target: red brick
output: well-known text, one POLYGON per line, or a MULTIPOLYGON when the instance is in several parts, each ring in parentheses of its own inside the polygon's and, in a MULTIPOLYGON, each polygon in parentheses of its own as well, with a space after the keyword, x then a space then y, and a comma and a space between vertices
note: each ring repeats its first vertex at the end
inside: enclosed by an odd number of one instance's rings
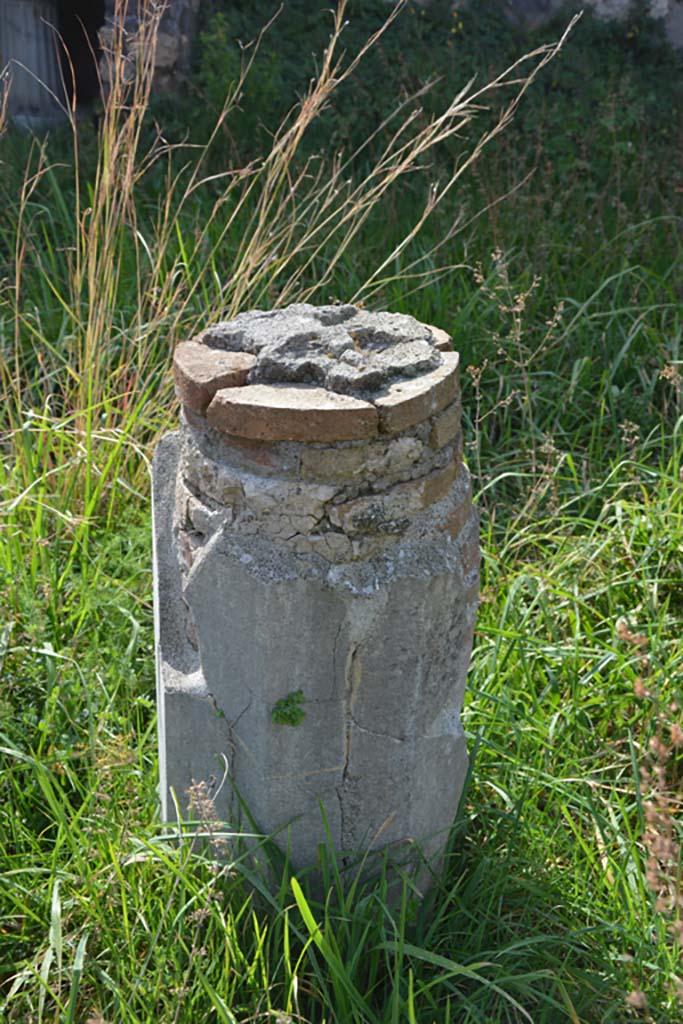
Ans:
POLYGON ((430 445, 436 449, 440 449, 454 440, 460 432, 461 412, 460 401, 455 401, 434 418, 430 435, 430 445))
POLYGON ((397 382, 388 386, 382 395, 374 399, 374 403, 379 413, 381 431, 388 433, 397 433, 408 429, 436 414, 459 398, 459 357, 456 352, 443 353, 443 364, 435 370, 412 379, 397 382))
POLYGON ((255 357, 249 353, 225 351, 207 347, 194 339, 177 345, 174 355, 173 366, 177 394, 183 404, 196 412, 203 414, 218 390, 225 388, 245 385, 249 372, 256 362, 255 357))
POLYGON ((274 384, 222 389, 216 393, 207 411, 207 419, 210 425, 228 434, 254 440, 276 441, 283 440, 305 442, 330 442, 368 439, 376 436, 378 427, 378 412, 370 403, 348 396, 305 385, 274 384))
POLYGON ((451 461, 444 468, 430 474, 421 481, 421 506, 426 507, 437 502, 447 495, 453 484, 460 467, 457 462, 451 461))
POLYGON ((428 327, 436 341, 436 347, 443 352, 453 352, 453 341, 451 336, 444 330, 438 327, 429 324, 428 327))

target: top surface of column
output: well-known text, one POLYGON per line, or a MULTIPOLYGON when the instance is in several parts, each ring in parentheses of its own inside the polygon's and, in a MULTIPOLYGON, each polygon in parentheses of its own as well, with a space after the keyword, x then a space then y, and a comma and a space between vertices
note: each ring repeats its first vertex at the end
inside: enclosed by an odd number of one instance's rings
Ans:
POLYGON ((209 425, 228 435, 264 441, 332 442, 370 439, 378 435, 403 431, 435 414, 453 401, 458 391, 458 358, 446 333, 404 314, 368 312, 351 305, 313 306, 299 303, 280 310, 248 312, 211 327, 176 349, 174 360, 175 385, 182 403, 191 412, 205 417, 209 425))

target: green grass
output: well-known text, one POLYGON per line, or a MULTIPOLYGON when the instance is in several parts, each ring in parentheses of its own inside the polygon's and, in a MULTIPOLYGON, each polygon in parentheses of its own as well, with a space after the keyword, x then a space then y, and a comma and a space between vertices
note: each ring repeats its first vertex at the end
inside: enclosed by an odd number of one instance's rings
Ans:
MULTIPOLYGON (((247 194, 209 177, 263 142, 250 101, 227 115, 209 148, 168 150, 155 139, 143 77, 124 117, 124 88, 97 138, 88 124, 40 143, 9 133, 1 140, 3 220, 0 224, 0 363, 3 393, 0 480, 0 1020, 91 1023, 302 1021, 344 1024, 474 1024, 649 1021, 677 1024, 683 1008, 681 832, 683 665, 683 303, 680 65, 641 21, 610 29, 584 19, 525 96, 515 119, 459 181, 416 238, 366 284, 418 218, 429 179, 449 180, 457 137, 434 149, 428 171, 399 178, 349 236, 335 235, 317 252, 293 205, 262 205, 310 156, 304 147, 268 165, 247 194), (320 853, 328 897, 321 899, 264 836, 262 875, 198 789, 192 800, 202 829, 160 823, 157 791, 148 465, 155 438, 177 418, 167 373, 173 343, 207 319, 250 304, 365 294, 369 302, 448 327, 462 356, 467 454, 482 515, 482 596, 464 720, 472 756, 471 772, 442 870, 424 901, 384 866, 341 878, 330 851, 320 853), (290 248, 264 275, 264 210, 290 248)), ((449 13, 438 3, 419 31, 398 20, 368 57, 391 71, 391 87, 416 89, 433 53, 444 77, 427 102, 436 105, 463 85, 472 67, 498 72, 506 58, 494 5, 481 4, 451 39, 449 13)), ((310 149, 329 138, 349 144, 384 112, 372 64, 362 65, 330 99, 310 149), (349 113, 363 96, 376 98, 360 127, 349 113)), ((299 67, 287 57, 289 25, 259 51, 255 85, 298 88, 299 67)), ((215 99, 236 69, 228 60, 222 82, 207 41, 192 143, 203 146, 215 99)), ((377 26, 377 10, 371 5, 351 25, 360 40, 377 26)), ((169 106, 162 100, 152 109, 162 127, 169 106)), ((523 44, 512 34, 505 45, 517 55, 523 44)))

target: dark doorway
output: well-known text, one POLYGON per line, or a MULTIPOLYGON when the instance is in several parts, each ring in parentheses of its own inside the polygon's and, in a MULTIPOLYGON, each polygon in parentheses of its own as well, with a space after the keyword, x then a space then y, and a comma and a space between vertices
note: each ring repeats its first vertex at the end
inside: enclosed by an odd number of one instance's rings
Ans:
POLYGON ((78 107, 87 106, 100 96, 100 84, 98 74, 98 63, 100 55, 100 49, 98 41, 98 30, 104 23, 104 0, 58 0, 58 18, 59 30, 63 43, 62 62, 64 82, 70 102, 75 96, 78 107))

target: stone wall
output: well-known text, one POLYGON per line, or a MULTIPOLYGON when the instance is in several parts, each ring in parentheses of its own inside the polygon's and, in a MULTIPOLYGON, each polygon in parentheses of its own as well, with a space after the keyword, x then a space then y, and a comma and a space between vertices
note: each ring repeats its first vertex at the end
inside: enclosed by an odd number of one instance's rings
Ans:
MULTIPOLYGON (((505 0, 505 7, 514 15, 533 25, 539 24, 559 11, 564 10, 569 12, 592 8, 598 16, 606 20, 618 20, 626 18, 640 6, 639 0, 505 0)), ((673 46, 683 46, 683 0, 644 0, 644 8, 654 20, 663 21, 665 32, 673 46)), ((470 0, 458 0, 458 6, 465 7, 470 0)))
MULTIPOLYGON (((208 0, 168 0, 161 23, 156 52, 156 87, 161 89, 173 87, 179 72, 186 72, 190 67, 200 5, 208 0)), ((571 11, 592 7, 600 18, 616 20, 629 16, 639 0, 501 0, 502 6, 507 9, 512 17, 520 18, 531 25, 537 25, 561 10, 571 11)), ((662 21, 669 40, 674 46, 683 46, 683 0, 645 0, 646 9, 654 19, 662 21)), ((125 26, 131 49, 134 50, 138 19, 136 0, 118 0, 126 7, 125 26)), ((100 35, 105 49, 111 43, 117 0, 105 0, 106 18, 100 35)), ((465 8, 475 0, 454 0, 454 7, 465 8)), ((264 21, 275 5, 263 4, 264 21)))
MULTIPOLYGON (((583 0, 579 2, 568 0, 506 0, 505 6, 520 16, 537 21, 545 17, 549 17, 561 10, 578 10, 592 8, 598 16, 607 20, 614 20, 626 17, 634 10, 636 0, 583 0)), ((651 16, 657 18, 665 17, 677 0, 646 0, 646 7, 651 16)))
MULTIPOLYGON (((102 0, 90 5, 84 0, 72 5, 56 0, 0 0, 0 70, 4 83, 12 78, 14 82, 10 96, 10 112, 16 121, 29 125, 47 124, 64 116, 64 111, 71 102, 73 74, 79 103, 84 108, 97 97, 100 88, 94 56, 100 46, 99 74, 106 85, 109 75, 107 52, 112 50, 117 20, 122 19, 124 31, 124 50, 130 57, 131 76, 139 42, 139 5, 147 6, 149 0, 102 0), (61 42, 57 44, 58 32, 72 58, 66 61, 61 42)), ((191 67, 200 6, 210 0, 165 0, 155 54, 155 89, 171 89, 191 67)), ((511 17, 535 26, 562 9, 569 11, 592 6, 600 17, 616 19, 626 16, 634 9, 635 0, 501 0, 511 17)), ((646 7, 652 17, 662 22, 670 42, 675 46, 683 46, 683 0, 645 0, 646 7)), ((453 0, 454 6, 465 8, 475 0, 453 0)), ((264 19, 271 8, 263 3, 264 19)))
MULTIPOLYGON (((201 0, 168 0, 160 24, 155 55, 155 88, 166 89, 173 86, 179 73, 185 72, 190 68, 197 23, 197 17, 201 0)), ((125 10, 123 24, 125 31, 125 41, 129 54, 134 55, 139 22, 137 0, 105 0, 105 21, 100 31, 100 41, 104 52, 112 46, 118 12, 125 10)), ((101 65, 105 81, 107 76, 106 58, 101 65)))
POLYGON ((19 123, 27 127, 50 123, 61 118, 60 102, 62 91, 58 49, 53 28, 57 21, 57 0, 0 0, 0 87, 4 86, 4 80, 11 82, 9 97, 9 113, 19 123))

